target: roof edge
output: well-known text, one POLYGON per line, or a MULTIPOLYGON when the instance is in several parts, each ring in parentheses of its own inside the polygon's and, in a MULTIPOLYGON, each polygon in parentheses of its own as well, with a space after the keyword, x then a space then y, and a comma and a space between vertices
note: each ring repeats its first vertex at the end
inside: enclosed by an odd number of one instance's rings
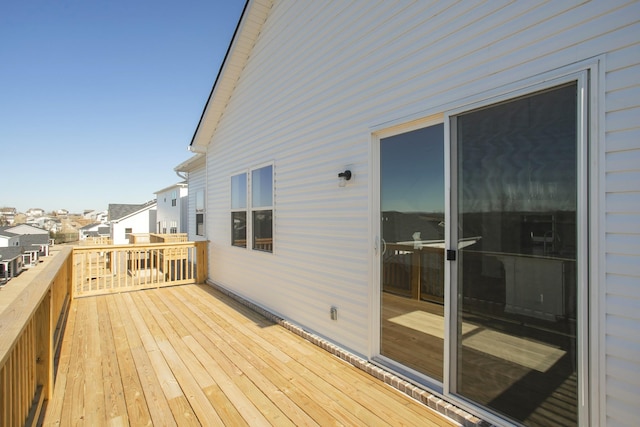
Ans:
POLYGON ((189 145, 189 151, 201 152, 191 149, 196 146, 195 141, 206 114, 208 106, 213 97, 217 87, 228 61, 230 55, 234 46, 241 27, 244 20, 247 15, 247 11, 252 0, 247 0, 244 5, 243 9, 226 52, 207 100, 189 145))
POLYGON ((251 53, 241 46, 254 46, 259 35, 273 5, 273 0, 247 0, 227 51, 192 138, 188 149, 195 153, 205 153, 208 145, 213 135, 230 97, 241 73, 250 57, 251 53))

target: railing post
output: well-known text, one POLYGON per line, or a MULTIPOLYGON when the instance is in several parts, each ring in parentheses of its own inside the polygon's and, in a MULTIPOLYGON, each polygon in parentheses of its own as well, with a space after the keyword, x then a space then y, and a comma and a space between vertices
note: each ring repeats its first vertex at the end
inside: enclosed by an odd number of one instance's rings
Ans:
POLYGON ((68 258, 66 267, 68 272, 67 286, 67 290, 69 297, 69 302, 70 304, 74 297, 74 291, 76 283, 76 279, 75 250, 73 250, 68 258))
POLYGON ((207 258, 207 246, 208 242, 204 241, 195 242, 196 248, 196 260, 197 262, 196 267, 196 271, 197 277, 196 282, 199 284, 203 284, 206 280, 208 275, 207 266, 208 265, 207 258))
POLYGON ((411 275, 411 290, 412 298, 419 300, 421 292, 421 250, 417 248, 412 251, 411 260, 412 260, 411 275))
POLYGON ((42 386, 42 393, 45 400, 50 400, 53 392, 53 343, 52 345, 54 327, 53 323, 52 306, 52 292, 50 288, 36 313, 36 380, 38 385, 42 386))

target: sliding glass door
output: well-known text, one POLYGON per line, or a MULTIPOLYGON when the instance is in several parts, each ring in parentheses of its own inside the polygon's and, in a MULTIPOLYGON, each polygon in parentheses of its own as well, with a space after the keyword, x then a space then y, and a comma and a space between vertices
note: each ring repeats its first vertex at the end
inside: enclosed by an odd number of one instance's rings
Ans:
POLYGON ((380 193, 379 263, 380 267, 379 358, 415 380, 437 387, 438 391, 501 418, 529 425, 578 425, 582 376, 579 368, 587 366, 584 356, 587 235, 585 111, 581 78, 450 115, 446 122, 385 136, 379 139, 380 193))
POLYGON ((382 239, 380 303, 381 307, 380 354, 439 382, 443 380, 444 312, 444 151, 443 123, 381 139, 380 143, 381 199, 381 233, 382 239))
POLYGON ((577 295, 576 276, 578 255, 578 134, 577 83, 571 83, 456 116, 452 119, 457 175, 457 318, 455 374, 457 393, 498 413, 529 425, 577 425, 577 295))

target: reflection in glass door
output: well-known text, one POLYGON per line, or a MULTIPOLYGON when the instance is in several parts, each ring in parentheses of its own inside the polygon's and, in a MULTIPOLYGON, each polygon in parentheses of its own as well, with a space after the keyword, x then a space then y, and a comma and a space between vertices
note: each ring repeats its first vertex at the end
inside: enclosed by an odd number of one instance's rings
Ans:
POLYGON ((433 126, 381 139, 380 144, 380 184, 382 253, 381 258, 381 307, 380 354, 438 381, 443 381, 444 310, 444 124, 433 126))
POLYGON ((500 414, 528 425, 577 425, 578 384, 577 375, 577 256, 579 244, 577 211, 578 201, 578 134, 577 83, 572 83, 457 116, 452 121, 457 160, 457 223, 458 250, 457 273, 457 301, 456 376, 457 393, 500 414))

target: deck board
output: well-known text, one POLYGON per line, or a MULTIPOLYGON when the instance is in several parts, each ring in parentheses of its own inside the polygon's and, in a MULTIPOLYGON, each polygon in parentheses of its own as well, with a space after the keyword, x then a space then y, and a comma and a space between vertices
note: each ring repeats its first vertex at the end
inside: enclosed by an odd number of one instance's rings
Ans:
POLYGON ((187 285, 127 293, 74 299, 62 346, 54 395, 47 408, 45 425, 203 425, 266 425, 405 425, 444 426, 456 424, 432 410, 269 320, 211 287, 199 285, 187 285))

